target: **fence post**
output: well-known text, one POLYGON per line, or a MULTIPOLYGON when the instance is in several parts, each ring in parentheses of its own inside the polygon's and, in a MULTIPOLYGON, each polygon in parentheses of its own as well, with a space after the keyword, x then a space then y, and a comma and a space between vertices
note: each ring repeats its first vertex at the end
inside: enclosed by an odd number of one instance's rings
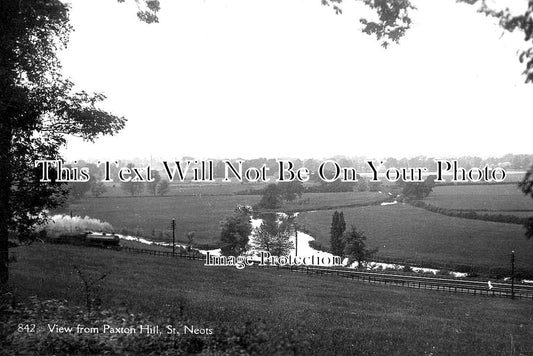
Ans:
POLYGON ((172 219, 171 223, 172 233, 172 255, 175 256, 175 229, 176 225, 175 223, 175 219, 172 219))
POLYGON ((514 250, 512 251, 511 260, 512 269, 511 274, 511 299, 514 299, 515 295, 514 290, 515 270, 515 254, 514 250))

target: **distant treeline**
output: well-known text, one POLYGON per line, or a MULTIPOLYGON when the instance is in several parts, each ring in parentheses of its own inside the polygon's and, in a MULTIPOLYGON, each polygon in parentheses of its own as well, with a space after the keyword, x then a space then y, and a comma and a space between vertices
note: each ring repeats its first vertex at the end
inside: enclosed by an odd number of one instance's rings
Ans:
MULTIPOLYGON (((462 186, 481 185, 517 185, 519 181, 513 181, 493 182, 486 182, 482 181, 478 182, 472 182, 468 181, 470 182, 453 182, 435 183, 434 185, 435 187, 442 186, 462 186)), ((520 177, 523 178, 523 175, 520 177)))
MULTIPOLYGON (((365 177, 358 176, 358 182, 343 182, 339 180, 331 182, 325 182, 321 180, 314 174, 311 178, 311 182, 316 183, 315 185, 302 186, 301 193, 337 193, 341 192, 366 191, 376 192, 382 189, 382 182, 371 182, 364 178, 365 177)), ((249 188, 235 193, 237 195, 263 195, 266 188, 254 189, 249 188)), ((289 183, 278 183, 279 187, 283 187, 289 183)))
MULTIPOLYGON (((510 170, 525 170, 533 165, 533 154, 507 154, 500 157, 494 157, 482 158, 474 156, 451 157, 428 157, 423 155, 409 158, 393 158, 395 157, 382 158, 385 168, 398 167, 426 167, 431 171, 435 171, 437 167, 433 159, 457 159, 463 168, 469 169, 486 165, 493 166, 498 166, 510 170)), ((370 169, 366 161, 373 158, 361 156, 352 157, 340 156, 335 156, 322 159, 307 159, 291 158, 295 169, 303 167, 307 168, 312 172, 316 172, 320 164, 326 159, 330 159, 334 160, 344 167, 353 167, 359 172, 370 172, 370 169)), ((269 168, 270 172, 277 172, 279 167, 275 158, 255 158, 253 159, 246 159, 243 165, 244 170, 251 167, 258 167, 264 164, 269 168)), ((133 158, 135 159, 119 160, 119 166, 125 166, 130 162, 137 166, 151 164, 153 169, 163 172, 163 168, 161 160, 153 159, 145 159, 133 158)), ((214 163, 214 172, 216 177, 224 177, 225 166, 222 159, 211 159, 214 163)), ((92 176, 97 170, 103 175, 103 165, 97 169, 95 165, 90 168, 92 176)), ((77 166, 88 166, 95 162, 80 160, 77 166)), ((111 173, 114 177, 118 168, 111 164, 111 173)), ((183 157, 182 160, 193 159, 196 157, 183 157)), ((229 160, 234 161, 240 158, 228 158, 229 160)))

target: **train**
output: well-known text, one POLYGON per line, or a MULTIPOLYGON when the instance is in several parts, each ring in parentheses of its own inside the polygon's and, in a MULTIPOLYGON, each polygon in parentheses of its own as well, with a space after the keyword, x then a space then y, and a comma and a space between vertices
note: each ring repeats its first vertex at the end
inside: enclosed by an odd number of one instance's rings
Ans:
POLYGON ((87 231, 83 232, 64 233, 50 240, 55 243, 60 243, 78 245, 92 246, 108 248, 120 248, 120 240, 119 236, 113 233, 87 231))

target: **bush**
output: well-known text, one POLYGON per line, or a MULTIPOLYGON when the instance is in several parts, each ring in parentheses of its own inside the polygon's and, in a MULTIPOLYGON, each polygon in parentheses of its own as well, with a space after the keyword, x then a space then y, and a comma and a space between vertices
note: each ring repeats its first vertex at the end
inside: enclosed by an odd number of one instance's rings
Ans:
POLYGON ((110 310, 98 309, 89 313, 76 306, 69 306, 65 300, 41 300, 32 296, 27 304, 17 303, 11 294, 3 292, 0 307, 0 348, 5 354, 18 355, 34 354, 38 355, 49 354, 61 355, 78 354, 91 355, 114 354, 174 355, 183 354, 258 354, 262 355, 307 354, 311 352, 309 343, 301 340, 296 330, 279 330, 268 325, 261 320, 248 321, 242 325, 230 327, 221 324, 209 325, 214 334, 206 335, 183 334, 184 326, 201 325, 198 321, 184 318, 178 310, 174 310, 178 306, 168 306, 167 317, 154 318, 141 313, 134 314, 124 310, 110 310), (105 324, 115 327, 136 328, 140 325, 158 325, 162 334, 145 334, 135 333, 129 334, 101 333, 105 324), (50 333, 46 324, 73 327, 73 331, 62 333, 50 333), (76 333, 77 324, 88 327, 97 327, 100 333, 76 333), (19 332, 19 325, 31 325, 36 324, 35 332, 19 332), (165 325, 172 325, 181 334, 166 334, 165 325))

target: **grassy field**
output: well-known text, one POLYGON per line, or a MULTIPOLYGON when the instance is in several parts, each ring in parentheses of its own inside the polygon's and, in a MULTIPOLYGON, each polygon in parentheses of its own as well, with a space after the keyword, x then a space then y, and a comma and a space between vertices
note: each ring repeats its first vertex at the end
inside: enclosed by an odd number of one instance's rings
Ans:
MULTIPOLYGON (((210 183, 197 183, 188 181, 184 182, 174 182, 170 184, 170 191, 165 195, 232 195, 239 192, 250 189, 261 189, 265 187, 267 183, 233 182, 221 182, 221 179, 216 179, 216 182, 210 183)), ((107 192, 102 196, 107 197, 130 196, 121 187, 119 183, 106 184, 107 192)), ((149 196, 149 192, 145 190, 142 194, 142 196, 149 196)))
POLYGON ((157 240, 168 240, 171 235, 170 224, 172 218, 176 219, 176 237, 180 240, 186 240, 186 233, 195 231, 195 242, 200 243, 212 243, 218 241, 220 222, 226 217, 231 215, 236 206, 241 203, 253 205, 259 201, 259 196, 222 196, 199 195, 195 196, 134 197, 88 198, 72 204, 65 212, 72 211, 73 215, 83 216, 87 215, 111 223, 118 233, 124 229, 133 234, 151 237, 157 240))
POLYGON ((499 210, 530 210, 533 216, 533 198, 526 196, 515 185, 510 184, 508 185, 482 185, 452 186, 436 187, 433 191, 424 201, 434 206, 451 209, 464 209, 479 210, 486 209, 498 211, 499 210))
MULTIPOLYGON (((34 294, 42 299, 57 298, 66 299, 72 304, 82 304, 83 300, 79 287, 81 283, 72 266, 77 265, 92 273, 110 272, 99 293, 104 307, 145 313, 163 318, 177 318, 177 304, 184 307, 184 317, 201 327, 213 328, 216 334, 223 328, 243 328, 260 322, 267 326, 263 330, 266 339, 277 334, 282 336, 293 335, 292 344, 286 344, 283 354, 289 354, 300 345, 306 354, 419 355, 459 354, 464 355, 528 355, 533 351, 533 305, 529 302, 455 295, 396 287, 370 285, 327 276, 312 276, 273 269, 249 268, 242 270, 231 268, 207 268, 197 261, 138 255, 131 255, 116 251, 60 245, 34 245, 15 249, 18 261, 11 266, 11 286, 21 301, 34 294)), ((271 354, 272 350, 265 349, 263 354, 271 354)))
POLYGON ((296 211, 325 210, 340 207, 369 204, 383 201, 388 199, 388 195, 376 192, 340 192, 338 193, 306 193, 302 195, 302 197, 292 202, 285 202, 280 210, 287 211, 296 211))
MULTIPOLYGON (((524 235, 525 229, 519 225, 488 222, 450 217, 437 214, 405 204, 388 206, 375 206, 359 208, 342 209, 348 227, 352 224, 367 234, 369 246, 379 248, 378 255, 387 257, 412 259, 440 264, 457 264, 481 266, 487 268, 491 267, 508 268, 510 264, 510 254, 513 249, 517 252, 516 263, 521 268, 533 269, 533 240, 527 240, 524 235)), ((325 246, 329 246, 329 241, 332 211, 305 212, 298 216, 298 221, 319 242, 325 246)))
MULTIPOLYGON (((177 226, 176 235, 179 240, 185 240, 187 232, 194 231, 196 243, 218 243, 220 222, 226 217, 231 215, 237 204, 255 204, 260 201, 260 196, 248 195, 218 195, 198 194, 193 196, 183 195, 156 197, 117 197, 87 198, 72 204, 61 212, 82 216, 89 216, 111 223, 118 233, 124 229, 134 234, 152 237, 157 240, 168 240, 170 236, 170 220, 175 218, 177 226)), ((354 193, 313 193, 305 194, 301 199, 287 204, 281 208, 295 211, 321 209, 338 206, 370 203, 387 198, 382 194, 369 192, 354 193)))

